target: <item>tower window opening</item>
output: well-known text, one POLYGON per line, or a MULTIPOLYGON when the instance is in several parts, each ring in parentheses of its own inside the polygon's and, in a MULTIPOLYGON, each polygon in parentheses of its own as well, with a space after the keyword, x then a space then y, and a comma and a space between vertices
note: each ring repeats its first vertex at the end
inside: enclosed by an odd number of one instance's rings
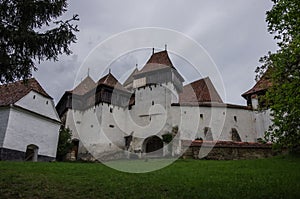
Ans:
POLYGON ((234 116, 234 121, 237 122, 237 116, 234 116))

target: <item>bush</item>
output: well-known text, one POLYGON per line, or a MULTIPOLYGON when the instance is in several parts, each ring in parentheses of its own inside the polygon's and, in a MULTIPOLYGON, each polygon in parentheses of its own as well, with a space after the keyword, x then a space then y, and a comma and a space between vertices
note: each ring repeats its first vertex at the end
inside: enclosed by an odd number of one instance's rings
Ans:
POLYGON ((73 145, 71 138, 72 136, 70 129, 68 128, 61 127, 59 134, 59 139, 57 148, 57 152, 56 159, 59 161, 63 161, 67 153, 72 149, 73 145))
POLYGON ((173 138, 173 135, 171 133, 167 133, 163 135, 162 134, 162 138, 163 142, 167 143, 167 144, 171 142, 173 138))

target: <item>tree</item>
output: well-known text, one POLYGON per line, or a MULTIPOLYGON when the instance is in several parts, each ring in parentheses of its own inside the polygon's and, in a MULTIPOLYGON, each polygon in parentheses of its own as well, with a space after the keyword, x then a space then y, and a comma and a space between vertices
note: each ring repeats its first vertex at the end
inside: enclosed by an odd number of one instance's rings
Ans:
POLYGON ((275 143, 274 147, 286 147, 291 150, 299 149, 300 145, 300 0, 272 0, 274 4, 271 10, 266 13, 267 15, 266 20, 268 24, 268 31, 276 36, 273 37, 278 40, 279 51, 271 53, 261 58, 262 66, 258 67, 256 71, 259 77, 268 70, 268 77, 273 85, 268 90, 264 98, 267 105, 271 110, 273 118, 273 123, 266 135, 267 139, 275 143))
POLYGON ((35 61, 39 62, 46 60, 52 60, 57 61, 60 54, 71 54, 69 47, 70 44, 76 41, 75 32, 79 31, 76 25, 71 24, 71 21, 78 20, 78 15, 74 15, 71 19, 64 21, 56 21, 66 10, 68 0, 0 0, 0 19, 1 17, 0 27, 0 83, 9 82, 20 79, 27 79, 32 75, 32 71, 37 69, 35 61))
POLYGON ((62 126, 59 133, 59 139, 57 148, 57 152, 56 159, 61 161, 64 160, 64 159, 68 152, 72 149, 73 145, 71 138, 72 136, 70 129, 66 128, 65 128, 62 126))

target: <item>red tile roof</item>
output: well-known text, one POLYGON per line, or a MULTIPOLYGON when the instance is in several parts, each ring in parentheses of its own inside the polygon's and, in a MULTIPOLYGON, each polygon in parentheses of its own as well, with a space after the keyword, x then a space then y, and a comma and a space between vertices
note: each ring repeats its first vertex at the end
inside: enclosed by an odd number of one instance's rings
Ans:
POLYGON ((251 89, 241 95, 246 99, 248 98, 246 96, 254 94, 258 92, 267 90, 268 88, 272 86, 272 84, 270 80, 271 79, 266 78, 263 76, 251 89))
POLYGON ((172 68, 176 70, 171 61, 168 55, 168 53, 165 49, 165 51, 162 51, 152 54, 150 58, 147 62, 145 66, 139 71, 135 74, 139 74, 153 71, 168 68, 172 68))
POLYGON ((165 49, 164 51, 156 52, 158 53, 153 53, 149 60, 148 60, 146 64, 152 64, 150 63, 158 64, 162 64, 164 65, 173 67, 173 65, 168 55, 168 53, 165 49))
POLYGON ((267 90, 272 85, 271 80, 266 76, 268 75, 263 75, 260 80, 256 82, 256 83, 251 89, 246 92, 242 94, 242 98, 243 96, 246 100, 247 98, 247 96, 254 94, 258 92, 267 90))
POLYGON ((78 95, 83 95, 85 94, 96 87, 97 84, 94 81, 90 76, 87 76, 84 80, 77 85, 78 86, 73 89, 74 90, 69 91, 70 93, 78 95))
POLYGON ((45 91, 41 86, 36 79, 32 78, 24 81, 23 80, 8 84, 2 85, 0 85, 0 106, 5 106, 16 103, 19 100, 26 95, 31 91, 34 91, 48 98, 52 99, 45 91))
POLYGON ((98 81, 98 85, 105 85, 113 88, 116 89, 127 92, 130 92, 125 88, 124 88, 114 76, 109 72, 108 74, 103 77, 98 81))
POLYGON ((183 87, 183 91, 179 96, 179 103, 182 104, 198 104, 204 102, 214 102, 223 103, 222 99, 221 98, 212 83, 208 76, 205 78, 201 79, 193 82, 183 87))

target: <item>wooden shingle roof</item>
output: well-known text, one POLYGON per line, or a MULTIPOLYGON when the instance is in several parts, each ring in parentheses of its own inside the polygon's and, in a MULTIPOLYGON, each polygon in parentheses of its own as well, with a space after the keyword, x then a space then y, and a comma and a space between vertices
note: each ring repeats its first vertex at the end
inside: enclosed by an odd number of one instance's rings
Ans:
POLYGON ((97 84, 95 82, 90 76, 87 76, 84 80, 77 85, 73 90, 67 92, 69 92, 73 94, 79 95, 83 95, 85 94, 96 87, 97 84))
POLYGON ((127 92, 130 92, 125 88, 124 88, 114 76, 109 72, 109 73, 100 79, 97 84, 100 85, 105 85, 110 87, 116 89, 127 92))
POLYGON ((48 98, 52 99, 45 91, 38 82, 35 78, 30 78, 32 79, 24 80, 16 81, 16 82, 3 85, 0 85, 0 106, 8 106, 8 105, 16 103, 18 101, 26 95, 31 91, 34 91, 48 98))
POLYGON ((125 86, 126 86, 131 83, 132 83, 134 79, 134 75, 137 74, 138 70, 136 67, 134 70, 125 81, 123 84, 125 86))

